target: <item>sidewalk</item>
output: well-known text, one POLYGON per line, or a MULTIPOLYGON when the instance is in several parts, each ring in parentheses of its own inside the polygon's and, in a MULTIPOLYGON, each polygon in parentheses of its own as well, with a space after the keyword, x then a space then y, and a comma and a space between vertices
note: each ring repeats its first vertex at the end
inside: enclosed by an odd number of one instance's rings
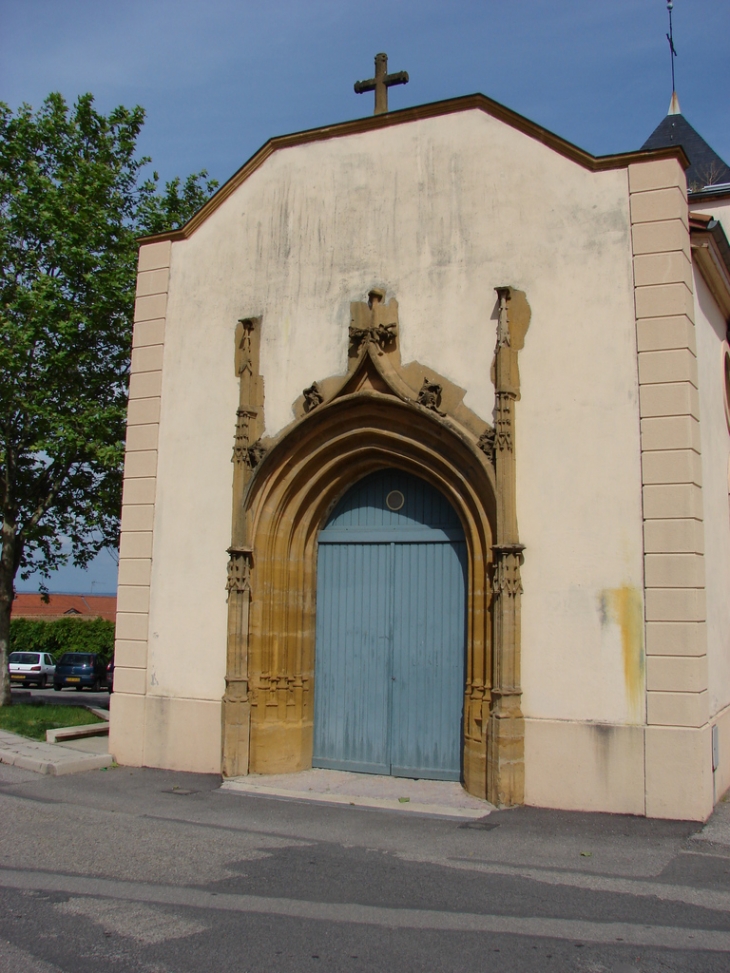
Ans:
POLYGON ((0 729, 0 762, 42 774, 57 775, 75 774, 79 772, 106 768, 113 764, 113 757, 107 753, 91 753, 59 744, 53 744, 35 741, 0 729))

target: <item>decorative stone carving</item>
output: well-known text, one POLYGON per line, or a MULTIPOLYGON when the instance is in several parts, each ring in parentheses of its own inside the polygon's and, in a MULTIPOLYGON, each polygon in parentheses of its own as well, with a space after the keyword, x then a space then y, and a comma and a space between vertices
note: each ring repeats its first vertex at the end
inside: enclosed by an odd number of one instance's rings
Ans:
POLYGON ((495 445, 497 450, 513 452, 513 404, 516 398, 515 394, 509 391, 505 392, 501 391, 496 394, 495 410, 494 414, 495 420, 495 445))
POLYGON ((247 448, 247 461, 249 466, 252 470, 255 469, 264 457, 266 453, 266 449, 263 445, 260 439, 247 448))
POLYGON ((304 408, 307 413, 319 406, 324 401, 324 397, 316 380, 311 386, 303 390, 304 402, 304 408))
POLYGON ((248 454, 250 439, 250 428, 251 422, 257 415, 257 410, 253 409, 240 407, 236 414, 237 418, 232 461, 237 464, 249 464, 249 458, 248 454))
POLYGON ((484 442, 491 441, 497 491, 497 542, 493 548, 492 581, 494 650, 488 740, 488 799, 499 806, 524 803, 524 718, 521 711, 521 567, 524 547, 519 541, 516 507, 516 460, 514 448, 515 403, 520 397, 518 358, 530 320, 530 312, 524 294, 509 287, 498 287, 498 323, 492 375, 495 389, 494 429, 484 442))
POLYGON ((368 294, 368 302, 351 302, 351 321, 349 329, 350 345, 350 356, 355 357, 360 351, 363 343, 373 343, 382 352, 388 350, 394 346, 397 339, 398 327, 398 304, 393 298, 388 304, 384 303, 385 291, 374 287, 368 294))
POLYGON ((253 374, 253 353, 252 338, 258 324, 260 324, 260 318, 244 318, 239 320, 237 332, 236 353, 236 373, 239 377, 246 373, 251 377, 253 374))
POLYGON ((236 322, 234 369, 239 382, 239 398, 233 454, 234 467, 232 505, 232 532, 227 569, 228 616, 227 623, 226 687, 222 702, 222 769, 225 776, 237 776, 249 772, 250 706, 248 691, 248 653, 252 555, 247 540, 247 530, 244 507, 244 497, 255 466, 260 462, 263 448, 259 439, 263 431, 263 411, 264 389, 259 367, 261 328, 261 317, 245 317, 236 322))
POLYGON ((351 326, 349 332, 351 341, 357 348, 363 340, 367 340, 371 341, 384 349, 395 342, 397 335, 396 324, 387 325, 379 324, 373 327, 362 329, 351 326))
POLYGON ((478 440, 477 443, 478 448, 485 454, 490 462, 494 464, 495 454, 495 442, 496 432, 494 428, 488 427, 481 435, 478 440))
POLYGON ((524 545, 515 542, 515 544, 495 545, 493 551, 495 556, 492 580, 492 589, 496 597, 508 596, 514 597, 523 593, 520 570, 523 560, 524 545))
POLYGON ((445 413, 440 411, 439 407, 441 403, 442 387, 440 384, 431 381, 425 376, 423 384, 418 394, 417 401, 420 405, 444 417, 445 413))
POLYGON ((227 578, 226 589, 230 596, 231 592, 241 593, 250 591, 252 557, 249 549, 228 548, 229 559, 227 569, 227 578))

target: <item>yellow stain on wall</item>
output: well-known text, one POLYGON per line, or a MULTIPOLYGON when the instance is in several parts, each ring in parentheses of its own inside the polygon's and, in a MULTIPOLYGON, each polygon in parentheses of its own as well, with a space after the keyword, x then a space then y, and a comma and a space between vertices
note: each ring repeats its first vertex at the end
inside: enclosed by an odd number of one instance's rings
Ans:
POLYGON ((643 605, 641 591, 631 586, 625 585, 618 588, 604 589, 600 596, 601 621, 604 626, 610 622, 618 625, 621 632, 622 651, 625 686, 631 715, 635 719, 642 719, 645 682, 645 658, 643 636, 643 605))

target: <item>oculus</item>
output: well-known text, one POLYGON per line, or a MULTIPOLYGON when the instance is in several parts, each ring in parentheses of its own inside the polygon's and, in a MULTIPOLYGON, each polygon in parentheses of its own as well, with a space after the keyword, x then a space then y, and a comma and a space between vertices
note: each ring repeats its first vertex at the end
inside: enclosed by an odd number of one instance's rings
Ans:
POLYGON ((386 497, 386 505, 390 511, 396 512, 401 509, 405 502, 405 498, 402 492, 398 490, 391 490, 386 497))

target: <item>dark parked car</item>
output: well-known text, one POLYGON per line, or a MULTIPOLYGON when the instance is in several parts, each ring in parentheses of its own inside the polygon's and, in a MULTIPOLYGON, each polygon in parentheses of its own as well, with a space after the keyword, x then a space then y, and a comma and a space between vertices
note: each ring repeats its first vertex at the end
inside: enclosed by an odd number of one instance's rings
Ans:
POLYGON ((109 693, 113 693, 114 664, 114 660, 113 659, 109 661, 106 667, 105 685, 109 693))
POLYGON ((85 687, 99 691, 104 683, 106 674, 106 664, 100 656, 90 653, 64 653, 56 665, 54 676, 54 690, 59 691, 65 687, 70 687, 80 690, 85 687))

